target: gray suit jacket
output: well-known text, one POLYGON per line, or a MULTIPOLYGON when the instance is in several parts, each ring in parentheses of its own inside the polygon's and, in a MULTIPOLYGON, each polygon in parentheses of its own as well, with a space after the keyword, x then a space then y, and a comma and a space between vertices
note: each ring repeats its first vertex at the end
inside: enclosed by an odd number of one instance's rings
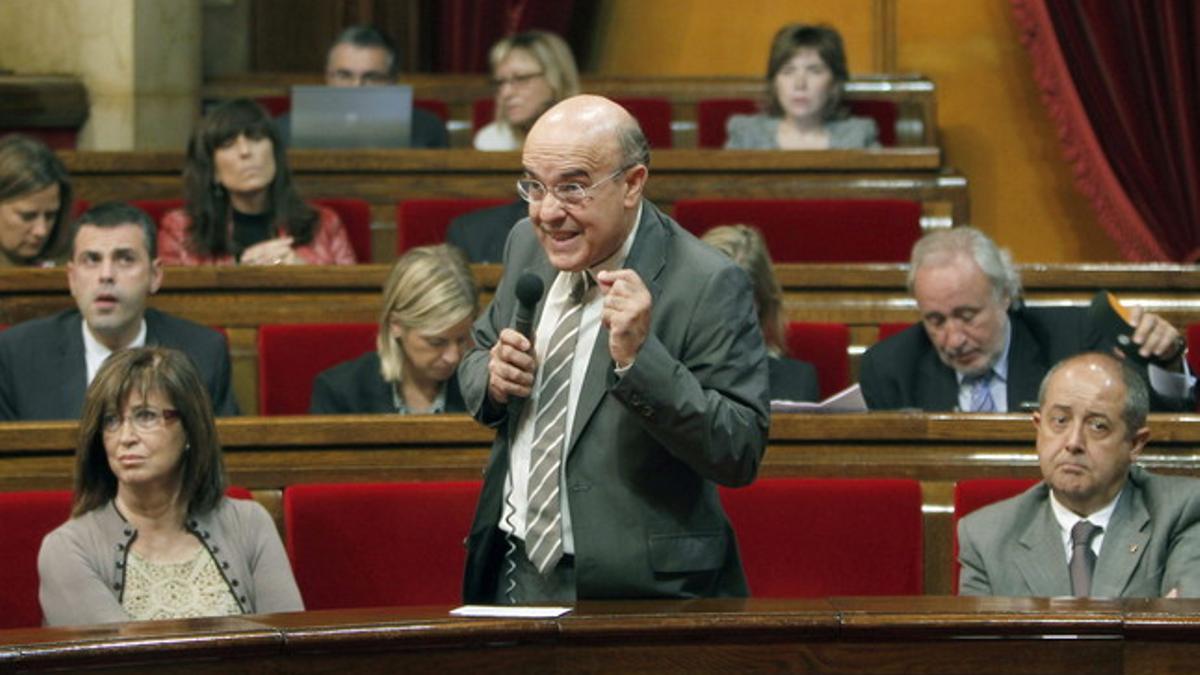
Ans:
MULTIPOLYGON (((573 527, 577 597, 582 598, 693 597, 748 593, 734 535, 721 507, 716 485, 745 485, 754 480, 765 445, 769 423, 767 360, 747 276, 726 257, 700 242, 646 201, 638 231, 625 265, 639 273, 653 297, 651 330, 632 367, 618 379, 608 348, 608 332, 601 327, 589 364, 572 427, 564 484, 573 527)), ((515 433, 516 418, 487 399, 489 349, 514 316, 516 280, 528 269, 542 276, 548 288, 555 275, 527 218, 516 225, 505 249, 505 273, 491 305, 474 326, 475 348, 459 368, 459 380, 467 410, 497 431, 469 543, 464 595, 468 602, 491 602, 499 579, 504 537, 498 528, 511 439, 515 433)))
MULTIPOLYGON (((1200 597, 1200 482, 1190 478, 1156 475, 1134 466, 1105 533, 1093 576, 1091 597, 1160 597, 1177 587, 1182 597, 1200 597)), ((1071 595, 1068 565, 1059 527, 1050 507, 1048 486, 1042 482, 1019 495, 978 510, 959 521, 960 595, 978 595, 1051 597, 1071 595)))
MULTIPOLYGON (((79 419, 86 388, 86 364, 82 334, 82 315, 73 309, 22 323, 0 333, 0 420, 38 420, 79 419)), ((178 349, 191 358, 209 392, 215 415, 237 415, 238 408, 231 389, 230 362, 225 338, 215 330, 148 308, 145 313, 147 328, 146 344, 178 349)))

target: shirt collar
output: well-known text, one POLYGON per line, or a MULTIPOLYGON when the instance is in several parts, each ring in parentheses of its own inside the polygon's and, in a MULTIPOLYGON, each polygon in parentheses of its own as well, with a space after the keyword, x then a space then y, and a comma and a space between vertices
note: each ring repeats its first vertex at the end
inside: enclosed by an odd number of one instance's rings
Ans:
MULTIPOLYGON (((113 351, 96 339, 89 329, 86 320, 81 321, 81 326, 85 355, 85 361, 87 369, 87 381, 89 385, 100 367, 113 351)), ((145 347, 147 335, 147 327, 144 316, 140 323, 139 330, 134 339, 126 348, 145 347)))
POLYGON ((1110 502, 1100 509, 1085 516, 1081 516, 1070 510, 1059 501, 1055 495, 1053 489, 1049 489, 1051 507, 1056 520, 1063 531, 1070 532, 1077 522, 1085 519, 1089 522, 1100 527, 1106 531, 1124 488, 1110 501, 1110 502))

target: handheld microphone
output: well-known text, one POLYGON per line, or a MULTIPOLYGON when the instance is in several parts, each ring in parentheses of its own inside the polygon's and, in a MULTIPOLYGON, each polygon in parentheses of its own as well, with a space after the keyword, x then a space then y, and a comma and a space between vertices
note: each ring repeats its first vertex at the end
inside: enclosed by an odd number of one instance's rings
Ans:
POLYGON ((531 272, 525 272, 518 280, 515 290, 518 302, 512 323, 512 327, 528 339, 533 341, 533 319, 536 306, 544 292, 544 283, 539 276, 531 272))

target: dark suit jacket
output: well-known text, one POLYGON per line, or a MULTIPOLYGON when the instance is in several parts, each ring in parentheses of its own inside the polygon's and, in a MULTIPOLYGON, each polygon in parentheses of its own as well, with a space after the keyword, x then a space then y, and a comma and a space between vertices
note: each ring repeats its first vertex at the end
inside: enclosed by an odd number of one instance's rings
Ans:
MULTIPOLYGON (((877 410, 912 408, 929 411, 954 411, 958 404, 958 384, 953 369, 941 362, 922 325, 917 324, 867 349, 861 364, 860 381, 868 409, 877 410)), ((1008 411, 1017 413, 1025 403, 1036 403, 1039 386, 1046 372, 1062 359, 1087 351, 1110 351, 1114 343, 1111 337, 1089 323, 1087 310, 1080 308, 1024 308, 1009 312, 1012 330, 1007 383, 1008 411)), ((1162 397, 1151 391, 1151 409, 1158 411, 1192 410, 1195 399, 1175 400, 1162 397)))
MULTIPOLYGON (((19 420, 79 419, 86 388, 86 364, 82 334, 82 315, 74 309, 25 322, 0 333, 0 420, 19 420)), ((191 358, 207 388, 216 415, 237 415, 238 408, 231 389, 230 361, 225 337, 212 329, 148 308, 144 312, 147 328, 146 344, 177 349, 191 358)))
POLYGON ((474 211, 455 218, 449 226, 446 239, 448 243, 456 246, 464 251, 471 263, 501 263, 503 259, 505 241, 516 223, 529 215, 529 205, 520 198, 510 204, 474 211))
MULTIPOLYGON (((420 108, 414 108, 410 133, 410 148, 447 148, 449 144, 448 132, 444 123, 438 116, 420 108)), ((278 134, 285 147, 290 147, 290 113, 285 113, 274 119, 278 134)))
MULTIPOLYGON (((1093 572, 1092 597, 1160 597, 1176 587, 1184 597, 1200 597, 1200 481, 1190 478, 1156 475, 1134 466, 1111 519, 1093 572)), ((1049 597, 1071 595, 1068 563, 1059 528, 1049 504, 1049 487, 1041 482, 1020 495, 983 508, 958 521, 958 539, 960 547, 960 595, 1029 596, 1049 597)))
MULTIPOLYGON (((625 265, 638 273, 653 296, 651 330, 632 367, 618 379, 608 347, 608 332, 601 328, 591 357, 568 443, 564 486, 574 534, 576 589, 578 598, 738 596, 748 593, 733 532, 722 509, 715 484, 741 486, 754 480, 764 448, 769 424, 766 353, 747 276, 725 256, 700 242, 646 201, 638 231, 625 265)), ((556 276, 527 219, 516 225, 505 250, 505 274, 490 306, 473 327, 477 348, 468 354, 458 372, 467 409, 497 432, 468 545, 464 595, 468 602, 492 602, 500 572, 504 539, 498 525, 516 420, 487 398, 489 348, 514 316, 516 280, 528 269, 543 277, 548 289, 556 276)))
MULTIPOLYGON (((383 381, 380 368, 380 359, 377 352, 371 351, 361 356, 329 368, 318 375, 314 382, 309 413, 316 414, 395 413, 392 384, 383 381)), ((446 383, 445 412, 464 412, 465 408, 459 391, 456 375, 446 383)))
POLYGON ((784 357, 773 357, 768 358, 770 400, 811 401, 820 401, 820 391, 817 374, 813 365, 805 361, 784 357))

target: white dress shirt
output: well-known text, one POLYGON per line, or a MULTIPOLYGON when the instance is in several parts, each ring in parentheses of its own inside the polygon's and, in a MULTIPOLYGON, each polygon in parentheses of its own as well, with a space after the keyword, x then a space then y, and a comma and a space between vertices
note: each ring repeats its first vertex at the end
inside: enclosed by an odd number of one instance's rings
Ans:
MULTIPOLYGON (((89 386, 96 374, 105 361, 113 352, 95 338, 90 331, 85 320, 81 322, 87 374, 86 382, 89 386)), ((146 343, 147 329, 144 317, 141 321, 139 331, 135 338, 126 348, 144 347, 146 343)))

